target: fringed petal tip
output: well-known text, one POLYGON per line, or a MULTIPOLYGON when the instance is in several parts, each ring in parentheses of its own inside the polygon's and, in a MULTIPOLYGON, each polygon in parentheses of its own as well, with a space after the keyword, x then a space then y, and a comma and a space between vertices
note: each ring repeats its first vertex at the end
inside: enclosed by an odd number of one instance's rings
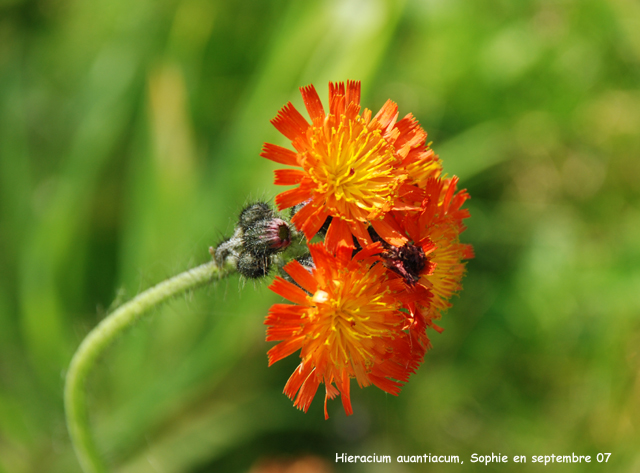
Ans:
POLYGON ((471 259, 475 258, 475 252, 472 245, 468 244, 464 244, 463 247, 464 247, 463 252, 463 259, 471 259))
POLYGON ((294 140, 305 135, 309 124, 306 120, 294 106, 291 102, 288 102, 278 113, 276 117, 271 120, 272 125, 281 133, 290 140, 294 140))
POLYGON ((293 216, 292 221, 296 227, 300 229, 304 233, 308 240, 312 239, 322 227, 328 216, 327 211, 320 206, 317 206, 310 202, 308 202, 293 216))
POLYGON ((307 294, 302 289, 278 276, 277 276, 268 288, 269 289, 282 297, 297 304, 305 306, 308 305, 307 294))
POLYGON ((329 417, 327 406, 327 403, 328 399, 333 399, 338 395, 340 394, 339 390, 330 383, 325 383, 325 389, 326 391, 324 403, 324 411, 325 419, 326 421, 329 417))
POLYGON ((303 171, 295 169, 283 169, 279 170, 275 170, 274 173, 275 178, 274 180, 274 184, 287 186, 299 184, 302 181, 306 174, 303 171))
POLYGON ((294 406, 306 413, 307 412, 318 389, 320 383, 320 379, 312 372, 307 378, 302 385, 298 393, 294 402, 294 406))
POLYGON ((322 103, 314 86, 311 85, 299 88, 305 105, 305 106, 314 125, 317 126, 321 125, 325 118, 325 112, 322 103))
POLYGON ((260 156, 280 164, 295 166, 298 165, 297 157, 297 153, 286 148, 273 144, 269 143, 265 143, 262 149, 260 156))

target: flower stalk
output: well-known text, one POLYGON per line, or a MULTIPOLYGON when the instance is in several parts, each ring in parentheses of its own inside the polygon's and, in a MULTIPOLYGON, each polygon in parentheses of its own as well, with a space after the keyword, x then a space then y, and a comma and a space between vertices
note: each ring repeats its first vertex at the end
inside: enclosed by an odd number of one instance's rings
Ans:
POLYGON ((105 473, 107 469, 100 456, 90 431, 86 405, 85 386, 88 375, 99 357, 114 340, 161 303, 186 292, 203 286, 214 280, 227 276, 236 270, 230 265, 219 265, 214 260, 191 269, 162 282, 138 295, 130 301, 117 308, 87 335, 74 355, 66 376, 64 398, 67 425, 75 452, 85 473, 105 473))

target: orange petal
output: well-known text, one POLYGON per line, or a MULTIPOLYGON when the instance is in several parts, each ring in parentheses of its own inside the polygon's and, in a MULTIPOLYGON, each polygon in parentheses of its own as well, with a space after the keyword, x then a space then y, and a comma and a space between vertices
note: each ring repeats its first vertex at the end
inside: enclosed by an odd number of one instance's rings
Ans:
POLYGON ((268 328, 266 333, 266 337, 265 339, 267 342, 288 340, 294 337, 299 335, 300 323, 294 325, 292 324, 287 325, 281 324, 274 325, 268 328))
POLYGON ((313 295, 316 291, 318 286, 317 282, 310 272, 301 264, 298 261, 294 260, 289 263, 283 268, 301 287, 313 295))
POLYGON ((396 103, 389 99, 383 106, 373 119, 378 122, 380 126, 380 128, 384 130, 394 123, 398 115, 398 108, 396 103))
POLYGON ((300 363, 294 371, 290 377, 285 385, 284 390, 285 395, 291 399, 293 399, 295 395, 298 391, 306 379, 312 372, 314 369, 311 364, 300 363))
POLYGON ((341 219, 337 218, 334 218, 330 225, 325 238, 325 245, 330 252, 335 253, 339 247, 350 248, 355 248, 353 241, 353 237, 347 223, 341 219))
POLYGON ((476 256, 475 255, 472 245, 467 244, 463 244, 463 259, 472 259, 476 256))
POLYGON ((335 264, 335 260, 327 251, 327 249, 323 243, 317 243, 313 244, 309 244, 308 247, 309 251, 316 266, 316 268, 330 267, 335 264))
POLYGON ((290 165, 294 166, 298 165, 297 160, 297 155, 295 152, 283 147, 273 144, 265 143, 262 150, 260 156, 281 164, 290 165))
POLYGON ((292 221, 296 227, 303 231, 308 240, 312 239, 322 226, 327 218, 326 211, 322 208, 317 208, 312 203, 308 203, 297 212, 292 219, 292 221))
POLYGON ((285 191, 276 196, 275 201, 277 206, 279 210, 281 210, 292 207, 298 204, 303 202, 309 198, 309 191, 305 188, 301 186, 296 188, 285 191))
POLYGON ((419 241, 422 235, 419 219, 416 212, 403 212, 393 211, 392 214, 394 218, 401 226, 405 233, 409 238, 413 240, 414 244, 418 244, 419 241))
POLYGON ((302 410, 306 413, 307 412, 320 384, 320 379, 314 374, 316 373, 311 373, 306 379, 302 385, 299 391, 295 401, 294 406, 302 410))
POLYGON ((274 184, 279 185, 292 185, 299 184, 306 175, 304 171, 296 169, 283 169, 274 171, 275 177, 274 184))
POLYGON ((338 246, 336 250, 336 256, 342 261, 346 263, 350 260, 352 254, 354 249, 346 246, 338 246))
POLYGON ((379 376, 373 374, 369 374, 369 377, 372 383, 373 384, 382 390, 388 393, 396 396, 400 393, 401 383, 379 376))
POLYGON ((323 225, 326 220, 327 216, 324 210, 318 209, 315 213, 311 215, 304 225, 302 229, 308 239, 313 238, 317 233, 323 225))
POLYGON ((327 407, 327 400, 329 399, 333 399, 339 394, 339 390, 331 384, 327 384, 326 380, 325 382, 325 388, 326 392, 325 396, 324 407, 325 421, 329 418, 327 407))
POLYGON ((384 373, 384 377, 392 378, 398 381, 407 382, 411 373, 411 371, 395 362, 391 360, 384 360, 376 366, 374 370, 376 374, 380 373, 384 373))
POLYGON ((418 122, 413 115, 409 113, 402 119, 396 123, 395 127, 399 130, 400 134, 395 144, 396 148, 402 147, 415 148, 425 144, 427 136, 427 133, 420 127, 418 122))
POLYGON ((303 306, 281 303, 277 303, 272 305, 270 309, 267 317, 265 321, 265 325, 269 325, 272 320, 278 323, 283 323, 283 321, 289 319, 293 319, 294 323, 298 323, 301 314, 300 313, 307 309, 303 306))
POLYGON ((290 101, 288 104, 280 110, 278 114, 271 122, 276 128, 279 131, 286 137, 291 140, 306 134, 306 130, 309 128, 309 124, 293 105, 290 101))
POLYGON ((304 103, 310 117, 316 126, 321 125, 325 117, 325 113, 320 99, 314 86, 309 84, 308 86, 300 88, 304 103))
POLYGON ((372 243, 372 239, 367 230, 366 226, 362 222, 356 221, 351 223, 350 221, 349 226, 352 233, 359 241, 362 246, 368 245, 372 243))
POLYGON ((275 346, 268 351, 269 362, 269 366, 273 365, 276 362, 290 355, 298 350, 303 347, 305 336, 300 336, 298 337, 289 339, 275 346))
POLYGON ((345 110, 345 87, 343 82, 331 83, 330 81, 329 86, 329 94, 330 114, 335 116, 339 116, 344 114, 345 110))
POLYGON ((355 261, 363 260, 372 256, 382 253, 383 248, 380 242, 375 242, 365 247, 357 253, 353 258, 355 261))
POLYGON ((292 302, 305 306, 308 306, 307 294, 297 286, 285 280, 278 276, 268 288, 277 294, 292 302))
POLYGON ((352 415, 353 411, 350 398, 350 378, 348 372, 344 371, 340 380, 336 380, 336 384, 338 385, 338 388, 341 392, 341 399, 343 407, 347 416, 352 415))
POLYGON ((437 325, 431 321, 428 325, 439 333, 443 333, 444 330, 445 329, 437 325))
POLYGON ((346 117, 349 119, 353 120, 357 117, 361 107, 355 103, 353 102, 352 102, 347 105, 344 115, 346 117))
POLYGON ((445 197, 443 201, 443 208, 445 212, 445 214, 448 210, 450 202, 456 190, 457 182, 458 182, 458 178, 457 176, 453 176, 450 181, 449 184, 445 197))
POLYGON ((425 197, 425 192, 417 187, 412 185, 404 184, 404 183, 399 186, 398 191, 398 197, 402 199, 406 199, 410 200, 414 202, 421 202, 425 197))
POLYGON ((354 103, 358 105, 360 104, 361 90, 361 82, 359 81, 348 80, 346 88, 346 104, 354 103))
MULTIPOLYGON (((301 318, 303 317, 307 307, 298 305, 286 304, 274 304, 270 309, 266 318, 264 324, 272 327, 279 326, 299 327, 301 318)), ((274 338, 272 341, 276 341, 274 338)))
POLYGON ((395 246, 403 246, 408 240, 402 233, 396 222, 387 214, 383 220, 375 220, 371 222, 372 225, 380 237, 384 239, 388 243, 395 246))

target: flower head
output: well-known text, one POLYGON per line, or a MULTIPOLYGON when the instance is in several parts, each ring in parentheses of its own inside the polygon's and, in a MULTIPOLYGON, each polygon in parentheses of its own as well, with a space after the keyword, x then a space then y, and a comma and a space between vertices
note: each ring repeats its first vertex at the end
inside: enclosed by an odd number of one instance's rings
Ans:
POLYGON ((394 396, 420 362, 411 354, 411 341, 403 329, 406 320, 400 309, 404 299, 402 283, 398 279, 390 280, 376 255, 382 250, 379 244, 370 245, 351 258, 351 251, 339 251, 337 257, 328 252, 322 244, 309 245, 315 266, 310 272, 297 261, 290 262, 284 269, 298 285, 277 277, 270 289, 296 304, 274 304, 265 322, 268 326, 267 341, 281 341, 268 352, 270 365, 300 349, 302 361, 286 384, 284 392, 291 399, 295 398, 294 405, 306 412, 320 384, 325 383, 325 417, 328 417, 326 401, 340 394, 347 415, 352 413, 350 398, 350 380, 354 377, 361 388, 373 384, 394 396))
POLYGON ((471 246, 460 242, 460 233, 466 228, 461 220, 470 216, 468 210, 460 208, 469 197, 465 190, 456 193, 458 177, 447 179, 431 177, 424 182, 425 198, 419 211, 403 212, 393 212, 393 218, 410 241, 401 248, 391 247, 382 255, 386 266, 393 273, 403 278, 406 290, 414 295, 415 300, 405 304, 408 314, 412 338, 418 339, 425 350, 430 345, 425 332, 427 326, 442 331, 433 321, 440 318, 443 311, 451 306, 449 299, 462 288, 460 283, 465 271, 465 264, 463 260, 473 258, 474 254, 471 246))
POLYGON ((353 236, 363 245, 371 243, 366 227, 371 224, 386 242, 401 246, 406 240, 388 218, 389 211, 403 205, 403 196, 419 191, 412 183, 418 183, 429 175, 439 174, 440 162, 425 145, 426 134, 410 114, 398 122, 397 104, 389 100, 373 118, 370 110, 366 109, 360 114, 360 82, 348 81, 346 85, 342 83, 329 83, 329 114, 325 111, 315 88, 311 85, 300 89, 307 110, 311 119, 311 124, 289 102, 272 121, 277 129, 292 142, 295 151, 267 143, 260 155, 276 162, 301 168, 275 171, 275 183, 279 185, 297 185, 275 197, 278 207, 282 209, 305 203, 304 207, 294 216, 293 221, 309 240, 316 234, 328 217, 332 217, 324 244, 334 253, 340 245, 353 248, 353 236), (417 172, 416 177, 408 180, 408 172, 417 172))

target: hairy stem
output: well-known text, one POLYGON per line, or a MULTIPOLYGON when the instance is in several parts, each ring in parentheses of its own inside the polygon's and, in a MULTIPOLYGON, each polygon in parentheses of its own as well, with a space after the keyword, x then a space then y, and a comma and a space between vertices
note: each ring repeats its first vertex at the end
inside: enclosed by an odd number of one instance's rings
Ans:
POLYGON ((67 425, 74 448, 84 473, 105 473, 107 469, 99 454, 90 431, 86 407, 85 386, 88 374, 98 358, 111 343, 151 309, 173 297, 206 284, 216 278, 227 276, 232 270, 228 268, 221 268, 213 261, 184 272, 160 283, 136 296, 135 298, 119 307, 98 324, 85 338, 74 355, 66 376, 64 398, 67 425))

